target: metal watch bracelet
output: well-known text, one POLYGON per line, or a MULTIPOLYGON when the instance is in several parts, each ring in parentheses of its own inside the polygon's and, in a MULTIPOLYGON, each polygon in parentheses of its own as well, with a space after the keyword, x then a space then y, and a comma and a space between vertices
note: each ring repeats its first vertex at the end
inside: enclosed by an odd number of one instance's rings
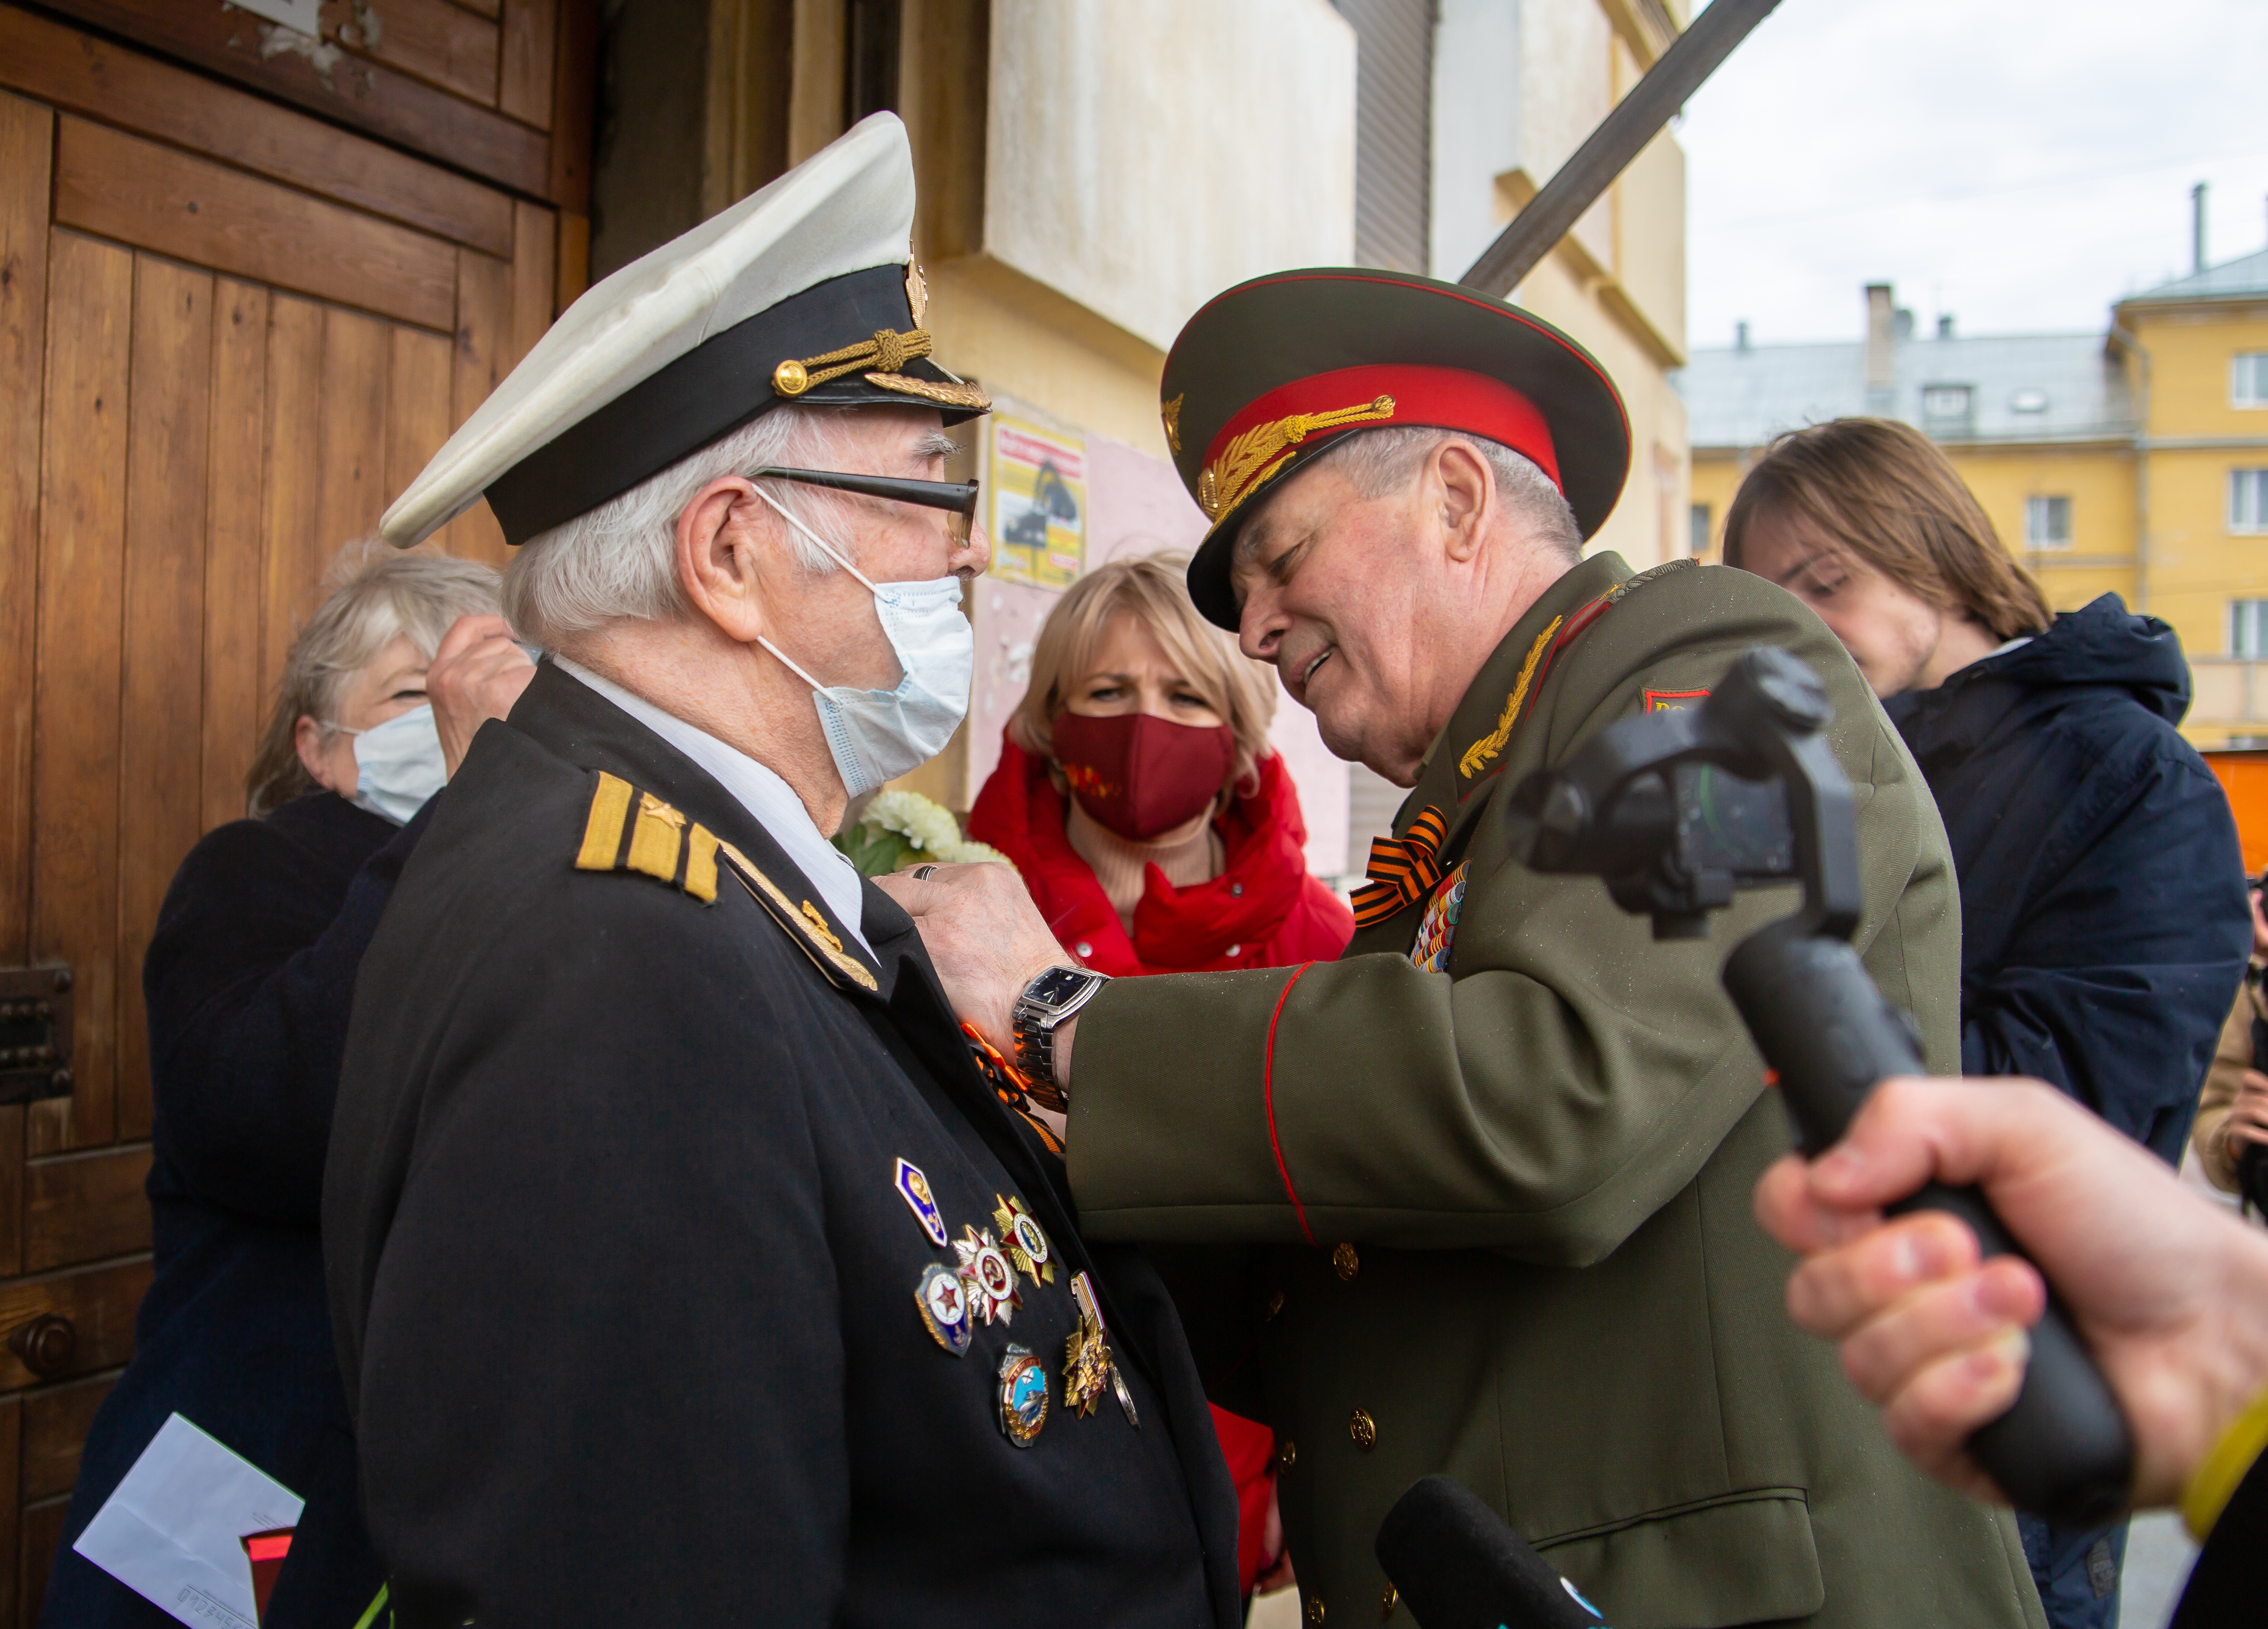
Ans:
POLYGON ((1055 965, 1036 975, 1020 995, 1011 1014, 1017 1069, 1026 1076, 1026 1092, 1038 1105, 1057 1112, 1067 1112, 1069 1096, 1056 1076, 1054 1040, 1056 1031, 1082 1010, 1109 977, 1087 970, 1055 965), (1067 972, 1079 977, 1085 985, 1060 1004, 1044 1003, 1034 998, 1033 991, 1067 972))

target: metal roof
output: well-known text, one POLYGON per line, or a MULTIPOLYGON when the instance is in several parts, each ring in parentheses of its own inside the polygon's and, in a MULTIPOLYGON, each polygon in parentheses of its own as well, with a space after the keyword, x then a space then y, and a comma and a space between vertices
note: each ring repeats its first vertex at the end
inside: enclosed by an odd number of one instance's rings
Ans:
POLYGON ((2104 337, 2098 333, 2047 335, 1913 337, 1894 342, 1894 382, 1878 400, 1865 383, 1865 345, 1859 341, 1694 349, 1688 366, 1670 377, 1688 406, 1690 444, 1697 447, 1758 447, 1780 432, 1840 416, 1865 415, 1903 419, 1942 441, 2080 441, 2135 432, 2124 371, 2106 355, 2104 337), (1928 410, 1950 408, 1964 400, 1966 413, 1928 410))
POLYGON ((2268 294, 2268 248, 2168 283, 2124 299, 2118 304, 2142 303, 2169 303, 2268 294))

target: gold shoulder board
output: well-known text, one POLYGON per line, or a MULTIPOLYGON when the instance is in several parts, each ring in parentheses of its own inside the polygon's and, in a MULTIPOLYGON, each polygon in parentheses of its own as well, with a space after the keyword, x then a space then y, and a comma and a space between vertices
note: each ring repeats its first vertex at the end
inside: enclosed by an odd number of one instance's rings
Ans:
POLYGON ((706 905, 713 902, 717 893, 718 839, 703 826, 688 821, 681 812, 609 773, 600 772, 575 866, 582 870, 639 872, 677 888, 706 905))

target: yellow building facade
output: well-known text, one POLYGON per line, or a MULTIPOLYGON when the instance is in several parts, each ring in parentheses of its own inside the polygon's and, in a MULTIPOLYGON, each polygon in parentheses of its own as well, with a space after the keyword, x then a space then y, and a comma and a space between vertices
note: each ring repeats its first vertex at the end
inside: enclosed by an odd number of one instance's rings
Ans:
POLYGON ((1849 413, 1879 413, 1918 425, 1933 437, 1975 493, 2006 546, 2035 573, 2057 610, 2074 609, 2109 591, 2173 626, 2191 662, 2196 699, 2183 730, 2201 748, 2268 745, 2268 250, 2228 261, 2119 302, 2099 334, 2036 336, 1917 336, 1881 284, 1869 290, 1867 340, 1837 346, 1742 347, 1697 351, 1679 382, 1693 419, 1691 540, 1705 556, 1721 550, 1724 517, 1743 476, 1774 433, 1849 413))

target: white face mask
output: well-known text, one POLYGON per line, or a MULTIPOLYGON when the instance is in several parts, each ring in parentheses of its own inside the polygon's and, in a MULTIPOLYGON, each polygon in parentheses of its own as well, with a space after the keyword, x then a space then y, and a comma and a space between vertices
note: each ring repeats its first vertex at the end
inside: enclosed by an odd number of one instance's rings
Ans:
POLYGON ((767 495, 757 495, 871 591, 879 619, 902 671, 895 689, 882 691, 823 686, 761 635, 756 642, 811 686, 823 732, 849 796, 858 797, 932 759, 944 749, 968 711, 973 678, 974 634, 961 609, 961 583, 958 577, 876 585, 836 550, 767 495))
POLYGON ((428 704, 360 731, 335 725, 341 732, 355 737, 354 752, 358 772, 353 803, 399 826, 406 824, 446 781, 446 766, 432 710, 428 704))

